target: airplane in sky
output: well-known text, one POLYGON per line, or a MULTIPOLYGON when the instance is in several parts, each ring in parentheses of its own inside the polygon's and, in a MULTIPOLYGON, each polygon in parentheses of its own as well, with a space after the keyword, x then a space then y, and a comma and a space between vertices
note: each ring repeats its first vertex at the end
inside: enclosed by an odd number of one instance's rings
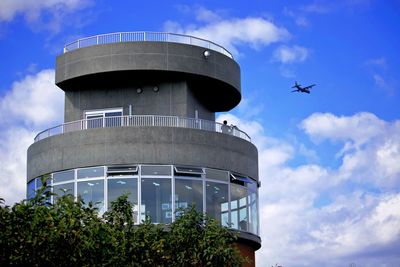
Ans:
POLYGON ((310 89, 316 85, 317 84, 314 84, 307 86, 302 87, 301 85, 296 82, 298 81, 296 81, 294 86, 292 86, 292 88, 296 88, 296 90, 291 91, 293 92, 297 92, 306 93, 310 94, 310 89))

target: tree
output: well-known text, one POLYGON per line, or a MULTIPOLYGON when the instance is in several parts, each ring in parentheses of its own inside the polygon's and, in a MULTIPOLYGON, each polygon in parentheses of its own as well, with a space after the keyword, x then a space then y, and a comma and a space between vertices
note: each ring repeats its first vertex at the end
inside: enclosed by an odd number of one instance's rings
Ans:
POLYGON ((85 205, 81 199, 75 200, 71 194, 65 194, 56 198, 56 203, 52 204, 47 201, 51 195, 44 180, 42 188, 37 191, 33 199, 25 200, 10 207, 4 205, 4 200, 0 198, 0 266, 155 266, 241 266, 244 261, 234 244, 236 238, 227 228, 220 226, 218 222, 200 213, 193 207, 180 211, 179 216, 175 222, 169 225, 154 225, 148 217, 139 225, 134 225, 133 214, 133 204, 128 201, 128 195, 123 195, 113 202, 109 211, 100 216, 97 210, 92 203, 85 205))

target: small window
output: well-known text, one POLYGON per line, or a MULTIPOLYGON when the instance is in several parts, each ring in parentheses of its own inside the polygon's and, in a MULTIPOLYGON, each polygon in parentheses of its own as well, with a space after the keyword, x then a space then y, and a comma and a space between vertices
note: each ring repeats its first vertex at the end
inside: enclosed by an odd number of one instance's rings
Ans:
POLYGON ((138 173, 138 166, 136 165, 122 165, 118 166, 111 166, 107 168, 107 173, 108 177, 127 176, 137 175, 138 173))
POLYGON ((240 184, 238 185, 247 186, 248 184, 252 184, 256 182, 249 178, 244 176, 239 176, 241 175, 231 173, 231 180, 230 178, 231 183, 240 184))
POLYGON ((89 128, 115 127, 117 127, 121 126, 122 122, 123 109, 121 108, 112 108, 114 109, 96 110, 85 111, 84 116, 86 120, 86 127, 89 128))
POLYGON ((66 170, 68 171, 57 172, 53 174, 53 183, 65 182, 66 181, 74 180, 74 170, 66 170))
POLYGON ((204 175, 204 171, 202 168, 194 167, 187 167, 175 166, 174 168, 176 177, 177 176, 189 176, 200 177, 203 173, 204 175))
POLYGON ((206 169, 206 175, 207 179, 219 180, 222 181, 229 182, 229 172, 225 171, 218 170, 214 169, 206 169))
POLYGON ((96 177, 100 177, 104 176, 104 168, 102 167, 96 167, 92 168, 78 169, 77 174, 77 178, 79 179, 92 178, 96 177))
POLYGON ((97 110, 93 110, 85 111, 85 117, 86 119, 93 118, 98 118, 120 116, 124 115, 123 114, 123 109, 121 108, 112 108, 114 109, 97 110))
POLYGON ((169 166, 150 165, 149 165, 145 165, 141 167, 141 174, 144 175, 155 175, 159 176, 163 175, 170 176, 171 174, 171 167, 169 166))

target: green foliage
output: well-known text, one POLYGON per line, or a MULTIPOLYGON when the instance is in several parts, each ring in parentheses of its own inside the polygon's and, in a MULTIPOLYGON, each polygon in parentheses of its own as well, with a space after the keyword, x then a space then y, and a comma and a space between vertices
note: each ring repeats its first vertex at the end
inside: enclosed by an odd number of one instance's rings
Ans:
POLYGON ((172 255, 172 266, 242 266, 244 260, 240 255, 236 247, 232 245, 237 238, 226 228, 221 226, 217 221, 196 211, 195 207, 191 207, 181 212, 182 216, 178 217, 172 225, 169 233, 170 237, 168 243, 175 252, 172 255))
POLYGON ((0 266, 233 266, 240 266, 245 262, 234 245, 235 237, 225 228, 220 226, 215 220, 211 219, 196 211, 194 207, 184 210, 174 223, 170 225, 153 225, 149 217, 139 225, 134 225, 133 204, 128 201, 128 195, 123 195, 111 204, 111 209, 101 216, 91 202, 86 207, 81 199, 75 200, 73 196, 66 194, 56 198, 56 203, 52 204, 48 203, 51 194, 43 180, 43 186, 37 192, 33 199, 23 201, 11 207, 4 206, 4 200, 0 198, 0 266))

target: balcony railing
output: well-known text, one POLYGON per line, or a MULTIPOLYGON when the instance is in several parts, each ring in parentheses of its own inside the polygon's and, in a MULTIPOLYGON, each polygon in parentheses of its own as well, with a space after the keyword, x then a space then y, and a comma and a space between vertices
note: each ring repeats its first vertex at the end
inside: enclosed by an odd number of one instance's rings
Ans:
POLYGON ((34 142, 42 140, 49 137, 65 133, 89 129, 96 128, 128 127, 174 127, 196 129, 214 132, 218 132, 235 136, 251 142, 251 138, 243 131, 234 126, 229 126, 213 121, 199 119, 174 116, 148 115, 135 115, 131 116, 127 115, 128 116, 101 117, 103 118, 86 119, 65 123, 48 129, 41 132, 35 137, 34 142))
POLYGON ((233 59, 233 57, 231 53, 223 47, 217 44, 207 40, 187 35, 177 34, 173 33, 157 32, 119 32, 115 33, 112 33, 97 35, 80 39, 65 45, 64 48, 64 53, 81 48, 95 45, 104 44, 124 42, 167 42, 187 44, 201 47, 216 51, 225 55, 233 59))

